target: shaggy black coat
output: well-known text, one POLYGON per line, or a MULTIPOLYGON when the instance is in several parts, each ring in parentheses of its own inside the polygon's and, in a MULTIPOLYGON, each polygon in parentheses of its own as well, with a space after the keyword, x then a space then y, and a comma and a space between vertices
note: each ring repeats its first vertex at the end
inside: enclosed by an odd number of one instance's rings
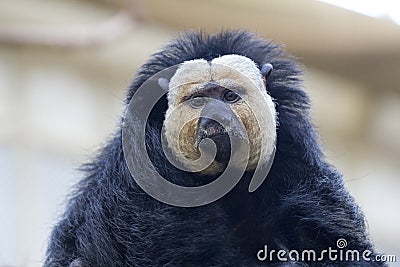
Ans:
MULTIPOLYGON (((194 208, 182 208, 170 206, 160 202, 147 195, 132 178, 124 158, 121 140, 121 128, 99 154, 94 161, 84 166, 85 178, 78 183, 64 214, 53 230, 50 238, 44 267, 68 266, 74 260, 73 266, 262 266, 270 265, 276 266, 381 266, 375 262, 278 262, 258 261, 256 254, 265 244, 270 249, 298 250, 309 249, 320 251, 329 247, 336 249, 336 242, 340 237, 347 240, 349 249, 375 251, 368 236, 364 215, 345 187, 341 174, 326 162, 309 114, 310 99, 302 89, 300 77, 301 71, 297 63, 278 46, 259 38, 251 33, 240 31, 226 31, 213 35, 192 32, 181 35, 159 52, 154 54, 139 70, 133 82, 128 89, 126 102, 128 103, 139 87, 154 74, 169 67, 187 60, 202 58, 209 60, 227 54, 238 54, 250 58, 259 66, 269 62, 275 67, 267 83, 268 90, 275 102, 278 115, 277 148, 272 168, 263 184, 253 194, 246 191, 252 174, 247 172, 236 187, 220 200, 205 206, 194 208)), ((165 96, 155 107, 148 121, 146 136, 148 150, 159 171, 171 180, 188 185, 195 185, 201 176, 184 172, 171 167, 160 151, 160 131, 167 105, 165 96)))

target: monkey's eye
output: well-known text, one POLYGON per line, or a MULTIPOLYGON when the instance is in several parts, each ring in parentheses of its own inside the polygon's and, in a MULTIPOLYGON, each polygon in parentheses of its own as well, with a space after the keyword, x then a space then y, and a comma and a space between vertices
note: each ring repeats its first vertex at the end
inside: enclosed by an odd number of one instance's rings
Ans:
POLYGON ((240 98, 240 96, 234 92, 230 90, 227 90, 224 95, 223 98, 226 101, 230 103, 234 103, 238 101, 240 98))
POLYGON ((202 107, 205 103, 205 98, 201 96, 193 96, 190 100, 190 105, 195 108, 197 108, 202 107))

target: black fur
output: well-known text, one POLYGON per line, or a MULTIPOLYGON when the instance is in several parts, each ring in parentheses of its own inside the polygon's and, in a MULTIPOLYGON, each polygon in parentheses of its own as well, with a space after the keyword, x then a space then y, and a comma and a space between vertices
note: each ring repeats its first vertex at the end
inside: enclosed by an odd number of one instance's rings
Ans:
MULTIPOLYGON (((211 204, 196 208, 181 208, 169 206, 155 200, 142 191, 131 177, 123 156, 121 140, 121 128, 93 162, 84 166, 86 177, 78 184, 63 216, 52 232, 44 266, 68 266, 72 261, 75 266, 263 266, 269 263, 257 261, 256 254, 265 244, 271 249, 314 249, 318 251, 331 247, 335 250, 337 238, 346 238, 349 249, 375 251, 366 231, 364 215, 346 189, 341 176, 325 159, 309 115, 309 98, 303 90, 299 76, 302 72, 296 62, 278 46, 259 38, 251 33, 239 31, 226 31, 213 35, 191 32, 180 36, 162 50, 151 57, 139 70, 127 93, 127 104, 138 88, 150 77, 165 68, 193 59, 203 58, 208 60, 226 54, 239 54, 250 58, 260 66, 269 62, 275 68, 268 80, 267 88, 275 101, 278 114, 277 152, 272 167, 262 186, 253 193, 248 193, 247 189, 251 173, 246 173, 237 186, 223 198, 211 204)), ((160 129, 168 103, 164 97, 155 107, 147 125, 147 147, 153 160, 162 174, 177 183, 194 186, 202 177, 171 168, 160 151, 160 129)), ((355 262, 327 262, 276 263, 272 266, 381 266, 377 263, 355 262)))

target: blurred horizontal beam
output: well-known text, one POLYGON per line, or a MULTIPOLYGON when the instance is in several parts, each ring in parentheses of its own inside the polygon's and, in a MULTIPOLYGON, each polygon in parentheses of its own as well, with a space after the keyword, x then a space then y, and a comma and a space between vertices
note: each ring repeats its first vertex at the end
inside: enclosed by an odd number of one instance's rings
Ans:
POLYGON ((372 18, 313 0, 250 0, 246 1, 234 0, 171 0, 167 1, 159 0, 135 0, 135 6, 140 9, 140 13, 148 20, 176 28, 180 30, 201 28, 209 32, 218 31, 222 28, 242 28, 258 32, 263 36, 289 45, 290 50, 311 53, 349 53, 354 54, 377 53, 400 53, 400 27, 388 20, 372 18))
POLYGON ((207 32, 214 32, 224 29, 240 28, 258 32, 261 36, 286 45, 288 50, 299 56, 303 63, 344 77, 357 82, 373 90, 400 90, 400 26, 387 19, 378 19, 365 16, 318 1, 308 0, 250 0, 246 1, 234 0, 171 0, 167 1, 159 0, 121 0, 113 3, 128 5, 133 2, 137 11, 145 21, 171 27, 181 31, 189 29, 201 29, 207 32))
POLYGON ((129 32, 133 27, 135 23, 132 15, 126 12, 121 12, 102 22, 91 26, 84 25, 66 29, 65 27, 52 27, 38 26, 29 28, 25 27, 14 28, 6 27, 0 27, 0 44, 16 46, 46 46, 64 48, 71 48, 91 46, 96 46, 108 43, 129 32))

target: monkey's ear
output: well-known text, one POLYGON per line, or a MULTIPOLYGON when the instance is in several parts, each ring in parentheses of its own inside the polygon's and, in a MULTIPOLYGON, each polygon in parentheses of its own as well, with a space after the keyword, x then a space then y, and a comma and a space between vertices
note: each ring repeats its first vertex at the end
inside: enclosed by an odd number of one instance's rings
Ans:
POLYGON ((158 85, 163 89, 166 91, 170 90, 169 89, 169 80, 165 78, 159 78, 158 81, 158 85))
POLYGON ((263 77, 264 84, 266 85, 267 82, 269 77, 272 72, 273 68, 272 64, 268 63, 267 63, 263 65, 261 69, 261 73, 263 77))

